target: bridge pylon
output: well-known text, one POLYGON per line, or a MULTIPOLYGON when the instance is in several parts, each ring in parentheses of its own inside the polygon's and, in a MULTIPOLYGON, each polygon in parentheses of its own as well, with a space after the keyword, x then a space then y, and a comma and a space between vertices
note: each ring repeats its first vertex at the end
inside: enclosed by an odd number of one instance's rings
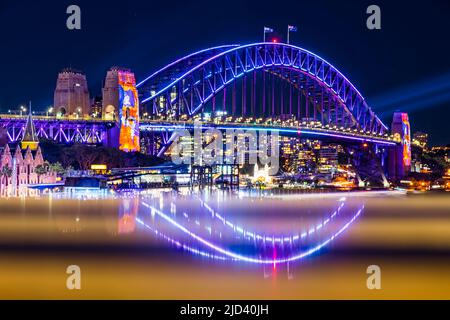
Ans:
POLYGON ((395 180, 399 180, 408 175, 411 169, 411 141, 410 126, 409 117, 407 113, 398 111, 394 113, 391 127, 392 133, 395 139, 400 140, 400 143, 394 147, 390 149, 389 154, 389 175, 391 179, 395 180))

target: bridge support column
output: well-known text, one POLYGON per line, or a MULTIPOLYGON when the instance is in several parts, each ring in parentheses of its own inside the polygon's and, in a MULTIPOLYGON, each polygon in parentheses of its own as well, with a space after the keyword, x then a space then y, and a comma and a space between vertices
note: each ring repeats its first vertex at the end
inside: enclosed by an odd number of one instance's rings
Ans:
POLYGON ((103 133, 102 142, 103 140, 103 145, 110 148, 119 148, 120 129, 117 124, 112 127, 105 130, 107 131, 103 133))
POLYGON ((356 171, 359 187, 382 187, 386 188, 389 187, 389 183, 386 178, 382 165, 383 159, 382 161, 383 154, 378 152, 377 151, 377 145, 365 144, 362 146, 345 147, 347 153, 352 154, 352 163, 356 171))
POLYGON ((393 119, 391 127, 392 132, 397 139, 400 139, 401 143, 392 149, 389 154, 389 174, 392 179, 398 180, 408 175, 411 169, 411 146, 410 127, 409 118, 407 113, 399 112, 394 112, 393 119))
POLYGON ((388 159, 388 176, 393 180, 397 181, 405 177, 406 176, 406 172, 405 168, 403 164, 403 145, 399 145, 394 147, 389 150, 388 159))

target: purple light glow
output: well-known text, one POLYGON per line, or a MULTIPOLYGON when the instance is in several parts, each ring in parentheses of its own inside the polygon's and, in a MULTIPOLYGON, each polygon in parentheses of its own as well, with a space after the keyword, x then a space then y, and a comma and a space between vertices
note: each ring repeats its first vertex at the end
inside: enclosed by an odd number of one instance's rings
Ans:
MULTIPOLYGON (((173 86, 182 79, 208 63, 220 57, 233 52, 240 49, 261 45, 259 46, 265 46, 267 45, 284 47, 282 46, 290 47, 296 50, 302 51, 310 55, 328 65, 333 68, 336 73, 346 80, 362 99, 365 100, 361 94, 356 88, 342 73, 326 60, 311 52, 305 49, 295 46, 287 44, 279 43, 254 43, 252 44, 244 45, 232 48, 232 49, 222 52, 204 61, 200 64, 191 69, 176 79, 164 88, 160 90, 152 96, 142 101, 144 103, 150 100, 173 86)), ((319 78, 322 82, 324 80, 319 78)))
MULTIPOLYGON (((259 234, 255 232, 251 232, 242 227, 236 225, 224 218, 218 213, 213 210, 207 203, 200 199, 198 199, 205 208, 211 213, 212 217, 219 219, 222 223, 230 228, 234 231, 239 233, 254 240, 263 240, 280 243, 287 242, 293 242, 306 237, 307 233, 303 233, 300 235, 293 235, 277 237, 273 236, 269 237, 263 234, 259 234)), ((308 234, 309 235, 319 230, 326 225, 339 214, 343 207, 344 207, 345 203, 341 203, 337 209, 326 219, 312 228, 313 231, 308 234)))
MULTIPOLYGON (((299 134, 303 133, 308 134, 315 135, 345 139, 363 142, 370 142, 392 146, 396 146, 396 142, 373 138, 365 137, 358 137, 349 135, 333 133, 317 131, 313 131, 313 129, 306 130, 301 128, 295 129, 282 128, 268 127, 246 127, 245 126, 246 130, 255 131, 275 131, 293 134, 299 134)), ((158 125, 141 125, 141 128, 147 130, 150 128, 160 127, 161 128, 169 128, 173 130, 182 129, 186 129, 189 125, 182 126, 174 125, 156 124, 158 125)), ((231 125, 229 126, 202 126, 203 129, 216 129, 223 130, 231 129, 235 130, 244 128, 240 127, 231 125)))
POLYGON ((190 58, 196 55, 209 51, 223 48, 232 47, 239 47, 239 44, 234 44, 232 45, 225 45, 214 47, 209 48, 197 51, 188 55, 178 59, 164 67, 155 72, 137 84, 136 87, 138 88, 144 83, 158 74, 166 70, 172 66, 177 64, 182 61, 190 58))
MULTIPOLYGON (((184 78, 210 62, 223 56, 238 50, 245 48, 260 46, 287 47, 307 54, 327 65, 338 75, 347 82, 350 87, 354 90, 361 99, 365 107, 372 112, 370 108, 368 107, 364 97, 348 79, 335 67, 327 61, 319 56, 305 49, 288 44, 278 43, 255 43, 251 44, 233 47, 232 49, 221 52, 207 59, 186 72, 165 87, 161 89, 153 95, 141 101, 143 103, 147 102, 167 90, 171 88, 184 78)), ((300 71, 309 73, 322 82, 325 83, 325 79, 320 78, 318 74, 314 74, 307 70, 303 70, 301 67, 297 67, 300 71)), ((376 115, 375 117, 384 128, 389 129, 376 115)), ((267 65, 265 65, 254 65, 254 70, 267 65)), ((338 93, 332 87, 327 84, 333 91, 342 100, 338 93)), ((285 64, 282 62, 278 64, 279 65, 291 66, 289 64, 285 64)), ((250 70, 244 70, 241 74, 248 71, 250 70)), ((278 65, 273 61, 272 65, 278 65)), ((234 78, 237 78, 237 75, 233 74, 234 78)), ((193 113, 200 107, 196 107, 193 113)), ((221 86, 217 91, 221 89, 224 86, 221 86)), ((153 76, 149 76, 145 81, 153 76)), ((177 61, 171 64, 172 65, 178 62, 177 61)), ((207 101, 209 97, 204 100, 207 101)))
MULTIPOLYGON (((98 122, 86 119, 81 120, 77 119, 44 119, 38 118, 33 120, 36 128, 36 134, 39 138, 43 138, 63 143, 72 143, 77 142, 89 144, 89 143, 94 144, 103 143, 102 133, 106 132, 108 122, 98 122)), ((24 132, 25 123, 23 118, 4 118, 0 115, 0 126, 6 128, 6 132, 9 142, 14 143, 21 140, 24 132)))
POLYGON ((136 222, 148 229, 152 231, 156 235, 161 237, 170 243, 191 253, 205 257, 217 260, 230 260, 226 257, 220 256, 210 254, 207 252, 199 250, 187 245, 183 244, 180 242, 166 235, 160 231, 151 227, 140 219, 136 217, 136 222))
MULTIPOLYGON (((329 238, 306 251, 297 254, 286 258, 282 258, 264 259, 248 257, 228 250, 216 245, 192 232, 161 211, 150 205, 142 201, 143 205, 151 210, 152 214, 156 214, 168 222, 175 227, 209 248, 219 253, 236 261, 240 261, 259 264, 280 264, 297 261, 313 254, 323 248, 340 235, 359 217, 365 207, 363 205, 348 222, 340 229, 329 238)), ((141 221, 139 222, 148 228, 152 228, 141 221)))

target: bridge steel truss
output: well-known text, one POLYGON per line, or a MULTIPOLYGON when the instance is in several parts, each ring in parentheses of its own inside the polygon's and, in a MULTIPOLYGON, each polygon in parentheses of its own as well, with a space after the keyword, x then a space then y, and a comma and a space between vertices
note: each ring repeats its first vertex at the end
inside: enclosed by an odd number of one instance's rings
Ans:
MULTIPOLYGON (((34 118, 33 122, 35 126, 37 136, 42 139, 46 139, 61 143, 70 143, 91 144, 95 145, 100 144, 106 144, 108 139, 108 130, 116 124, 103 121, 93 121, 80 120, 48 119, 44 119, 34 118)), ((6 130, 6 134, 10 143, 13 143, 21 141, 25 129, 26 119, 8 118, 0 118, 0 128, 6 130)))
POLYGON ((364 98, 351 82, 331 64, 318 56, 302 48, 282 43, 259 43, 242 46, 233 45, 204 50, 176 61, 162 69, 138 84, 141 97, 141 104, 148 118, 164 117, 178 120, 182 116, 191 118, 204 112, 207 106, 213 113, 217 111, 217 99, 224 98, 219 102, 228 115, 247 117, 259 116, 263 117, 294 116, 301 121, 313 121, 332 126, 355 129, 378 136, 388 133, 388 129, 370 108, 364 98), (289 86, 289 91, 285 94, 274 85, 275 78, 289 86), (262 88, 261 94, 257 97, 257 80, 262 88), (237 105, 237 92, 241 94, 240 108, 237 105), (231 89, 231 104, 226 101, 230 95, 227 89, 231 89), (236 81, 241 78, 241 85, 237 90, 236 81), (250 81, 250 90, 246 85, 250 81), (246 96, 250 91, 250 99, 246 96))

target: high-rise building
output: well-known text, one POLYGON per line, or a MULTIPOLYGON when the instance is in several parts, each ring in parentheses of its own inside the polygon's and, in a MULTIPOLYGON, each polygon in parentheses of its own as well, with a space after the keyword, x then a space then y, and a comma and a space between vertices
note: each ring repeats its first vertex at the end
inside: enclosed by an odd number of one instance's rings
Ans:
POLYGON ((83 72, 68 68, 61 71, 58 75, 56 87, 54 94, 54 109, 57 116, 62 117, 73 117, 80 118, 89 116, 90 110, 90 102, 89 93, 86 76, 83 72))
POLYGON ((301 173, 307 173, 314 172, 316 168, 316 157, 314 152, 306 147, 305 147, 300 150, 299 149, 298 158, 298 171, 301 173))
POLYGON ((102 118, 102 97, 100 96, 96 96, 93 100, 93 101, 91 105, 91 109, 90 111, 91 117, 96 118, 102 118))
POLYGON ((338 147, 339 146, 330 144, 331 145, 321 145, 320 149, 318 151, 318 166, 319 172, 330 172, 335 171, 337 170, 338 162, 338 147))
POLYGON ((419 146, 422 148, 426 148, 428 143, 428 135, 427 133, 419 132, 415 132, 413 136, 413 142, 414 144, 419 146))

